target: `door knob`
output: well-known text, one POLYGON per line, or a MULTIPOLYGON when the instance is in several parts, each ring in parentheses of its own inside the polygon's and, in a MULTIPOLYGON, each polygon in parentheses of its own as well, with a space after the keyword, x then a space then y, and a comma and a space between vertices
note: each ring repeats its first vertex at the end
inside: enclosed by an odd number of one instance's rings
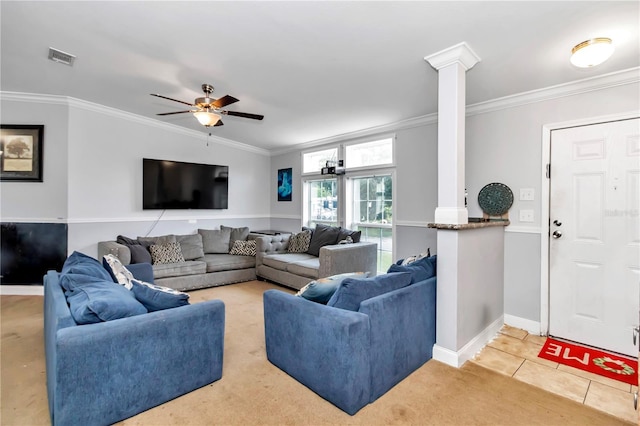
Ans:
POLYGON ((562 237, 562 233, 561 232, 556 230, 552 234, 553 238, 557 239, 562 237))
POLYGON ((557 226, 561 226, 562 224, 562 222, 561 222, 556 219, 557 220, 554 220, 553 224, 557 226))
POLYGON ((635 392, 634 395, 634 409, 637 410, 638 406, 638 392, 635 392))
POLYGON ((633 341, 634 347, 637 343, 637 339, 638 335, 640 332, 640 326, 637 326, 633 328, 633 341))

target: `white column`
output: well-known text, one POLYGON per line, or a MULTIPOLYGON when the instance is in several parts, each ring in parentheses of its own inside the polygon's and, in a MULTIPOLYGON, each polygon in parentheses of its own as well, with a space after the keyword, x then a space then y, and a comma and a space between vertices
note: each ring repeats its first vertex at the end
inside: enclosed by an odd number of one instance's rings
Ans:
POLYGON ((439 72, 438 125, 438 206, 435 211, 435 222, 445 224, 468 224, 468 212, 464 203, 465 179, 465 135, 466 71, 473 67, 481 59, 463 42, 444 50, 425 57, 426 61, 439 72))

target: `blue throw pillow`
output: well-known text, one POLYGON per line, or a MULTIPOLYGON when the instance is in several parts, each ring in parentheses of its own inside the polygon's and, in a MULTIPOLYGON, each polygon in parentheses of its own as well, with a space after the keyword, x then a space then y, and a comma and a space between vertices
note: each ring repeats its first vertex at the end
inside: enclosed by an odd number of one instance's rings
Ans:
POLYGON ((326 306, 331 306, 352 311, 359 311, 360 303, 363 301, 382 294, 408 286, 411 282, 411 274, 404 272, 402 273, 389 273, 370 278, 359 279, 349 278, 345 279, 328 302, 326 306))
POLYGON ((65 274, 69 273, 74 274, 79 274, 92 276, 96 278, 114 282, 110 274, 104 268, 98 260, 79 252, 75 251, 65 260, 60 274, 65 274))
POLYGON ((186 305, 189 305, 189 294, 169 288, 156 285, 134 279, 130 281, 133 285, 132 291, 138 301, 144 305, 149 312, 173 308, 186 305))
POLYGON ((137 301, 132 293, 124 287, 109 280, 95 280, 92 282, 88 282, 65 293, 67 297, 71 313, 77 324, 89 324, 118 319, 143 314, 148 311, 141 303, 137 301))
POLYGON ((428 279, 436 275, 437 256, 425 257, 407 265, 392 264, 389 268, 387 272, 410 272, 412 277, 411 282, 412 284, 418 282, 428 279))
POLYGON ((347 278, 366 278, 369 276, 369 272, 354 272, 352 273, 345 273, 324 278, 318 279, 309 283, 301 289, 296 295, 297 296, 302 297, 308 300, 323 304, 327 304, 327 303, 333 295, 340 284, 347 278))

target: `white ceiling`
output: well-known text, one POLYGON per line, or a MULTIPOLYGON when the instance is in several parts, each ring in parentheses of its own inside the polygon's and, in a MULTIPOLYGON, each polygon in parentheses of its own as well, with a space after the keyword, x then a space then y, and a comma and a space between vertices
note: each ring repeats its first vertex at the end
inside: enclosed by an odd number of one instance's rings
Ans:
POLYGON ((246 2, 242 1, 144 2, 59 2, 18 2, 0 1, 1 27, 1 64, 0 87, 2 91, 65 95, 182 126, 265 149, 274 150, 422 116, 437 112, 437 73, 423 58, 465 40, 482 60, 467 73, 467 103, 470 104, 640 66, 640 1, 560 2, 456 2, 246 2), (215 86, 214 98, 229 94, 241 100, 226 109, 266 115, 262 122, 236 117, 224 117, 225 126, 207 129, 197 123, 191 113, 158 118, 155 113, 185 110, 185 105, 149 96, 152 92, 189 102, 203 95, 200 88, 203 82, 215 86), (604 36, 613 38, 617 52, 608 62, 592 69, 576 69, 569 61, 571 47, 585 39, 604 36), (50 46, 78 56, 73 68, 46 59, 50 46))

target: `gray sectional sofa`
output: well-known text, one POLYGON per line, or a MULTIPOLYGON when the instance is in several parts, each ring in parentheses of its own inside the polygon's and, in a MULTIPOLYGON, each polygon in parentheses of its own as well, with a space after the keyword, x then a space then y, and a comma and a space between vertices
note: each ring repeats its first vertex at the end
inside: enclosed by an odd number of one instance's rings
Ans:
POLYGON ((325 245, 319 249, 319 256, 307 253, 290 253, 288 250, 291 233, 272 236, 262 236, 257 238, 256 271, 257 276, 298 290, 310 282, 317 279, 348 272, 368 272, 372 275, 376 275, 377 265, 377 243, 361 242, 346 244, 325 245))
POLYGON ((221 230, 207 230, 199 229, 197 234, 181 235, 168 235, 153 237, 140 237, 135 240, 119 237, 119 241, 102 241, 98 243, 98 260, 107 254, 115 254, 125 266, 133 263, 153 263, 153 276, 156 284, 182 291, 192 290, 240 282, 256 280, 256 257, 251 255, 228 254, 236 240, 245 241, 254 240, 261 235, 250 233, 248 228, 233 228, 221 227, 221 230), (166 244, 173 242, 179 243, 183 261, 164 263, 155 263, 148 259, 135 259, 136 254, 144 253, 152 244, 166 244))

